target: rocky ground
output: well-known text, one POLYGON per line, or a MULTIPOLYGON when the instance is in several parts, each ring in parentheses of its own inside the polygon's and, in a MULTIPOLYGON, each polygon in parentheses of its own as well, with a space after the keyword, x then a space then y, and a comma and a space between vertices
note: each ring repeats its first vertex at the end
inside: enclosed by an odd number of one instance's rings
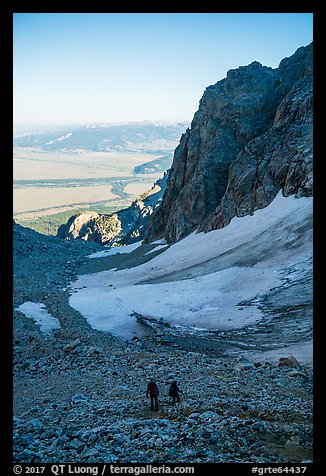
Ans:
MULTIPOLYGON (((14 462, 157 462, 161 463, 222 462, 308 462, 312 460, 312 368, 304 361, 288 360, 280 367, 277 359, 258 358, 246 358, 239 345, 239 334, 232 344, 231 335, 209 336, 149 332, 144 338, 136 337, 129 341, 92 329, 81 315, 68 304, 69 292, 68 285, 77 273, 95 271, 103 260, 89 260, 86 256, 102 247, 80 241, 66 241, 43 236, 15 224, 14 243, 14 308, 27 301, 44 303, 51 314, 59 319, 62 327, 47 338, 31 320, 14 309, 14 462), (160 392, 158 412, 153 412, 145 395, 150 376, 156 379, 160 392), (181 400, 174 408, 168 394, 169 380, 177 378, 182 391, 181 400)), ((261 340, 277 328, 271 315, 264 328, 254 330, 261 340)), ((112 257, 112 266, 126 256, 112 257)), ((246 335, 242 334, 242 342, 246 342, 246 335)), ((303 325, 304 338, 308 331, 303 325)), ((283 357, 289 357, 285 348, 283 357)))

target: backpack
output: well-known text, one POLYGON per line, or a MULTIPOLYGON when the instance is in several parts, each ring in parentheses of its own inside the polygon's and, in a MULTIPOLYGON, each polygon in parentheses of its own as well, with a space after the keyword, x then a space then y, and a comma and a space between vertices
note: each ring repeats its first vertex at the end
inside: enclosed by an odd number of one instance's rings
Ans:
POLYGON ((155 383, 149 383, 148 388, 150 393, 152 394, 156 394, 157 392, 157 388, 155 383))

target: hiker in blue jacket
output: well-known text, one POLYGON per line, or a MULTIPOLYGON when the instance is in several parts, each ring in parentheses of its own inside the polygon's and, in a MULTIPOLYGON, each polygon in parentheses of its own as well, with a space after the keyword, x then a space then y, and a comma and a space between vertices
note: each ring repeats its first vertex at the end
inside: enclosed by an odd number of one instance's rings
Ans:
POLYGON ((180 400, 180 398, 179 393, 183 393, 182 392, 179 388, 175 379, 171 384, 169 388, 169 397, 170 395, 173 399, 172 405, 175 405, 176 401, 179 402, 180 400))
POLYGON ((148 384, 146 395, 146 397, 150 396, 151 402, 151 410, 159 411, 158 410, 158 400, 159 392, 158 387, 154 380, 152 378, 148 384), (154 406, 154 402, 155 404, 155 409, 154 406))

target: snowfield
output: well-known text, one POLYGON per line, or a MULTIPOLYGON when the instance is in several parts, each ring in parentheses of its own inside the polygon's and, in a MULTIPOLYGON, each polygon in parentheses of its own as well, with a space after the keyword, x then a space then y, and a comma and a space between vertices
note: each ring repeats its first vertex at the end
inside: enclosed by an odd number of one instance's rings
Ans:
MULTIPOLYGON (((157 319, 161 319, 173 326, 178 326, 214 330, 238 329, 244 326, 258 322, 262 317, 262 312, 255 305, 244 302, 281 285, 295 264, 304 268, 312 256, 312 198, 283 197, 281 191, 269 206, 255 212, 253 216, 234 218, 227 227, 207 233, 193 233, 179 242, 174 244, 142 265, 122 270, 112 269, 91 274, 81 275, 71 285, 70 305, 81 313, 93 328, 130 338, 139 332, 139 325, 131 315, 135 311, 140 314, 157 319)), ((140 246, 139 242, 123 250, 130 253, 140 246)), ((108 252, 104 251, 89 257, 107 256, 108 252)))

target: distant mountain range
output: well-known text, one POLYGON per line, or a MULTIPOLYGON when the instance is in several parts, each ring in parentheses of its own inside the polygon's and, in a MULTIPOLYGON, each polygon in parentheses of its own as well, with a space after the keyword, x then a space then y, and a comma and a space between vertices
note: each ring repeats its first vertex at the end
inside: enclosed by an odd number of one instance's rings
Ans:
POLYGON ((173 152, 179 140, 181 134, 185 131, 188 126, 186 122, 181 122, 173 124, 164 124, 149 122, 143 122, 141 123, 129 123, 125 124, 68 126, 66 127, 54 128, 45 132, 26 135, 14 138, 13 144, 17 147, 32 147, 44 150, 53 151, 61 150, 75 151, 80 149, 94 151, 110 151, 145 152, 160 153, 173 152))

